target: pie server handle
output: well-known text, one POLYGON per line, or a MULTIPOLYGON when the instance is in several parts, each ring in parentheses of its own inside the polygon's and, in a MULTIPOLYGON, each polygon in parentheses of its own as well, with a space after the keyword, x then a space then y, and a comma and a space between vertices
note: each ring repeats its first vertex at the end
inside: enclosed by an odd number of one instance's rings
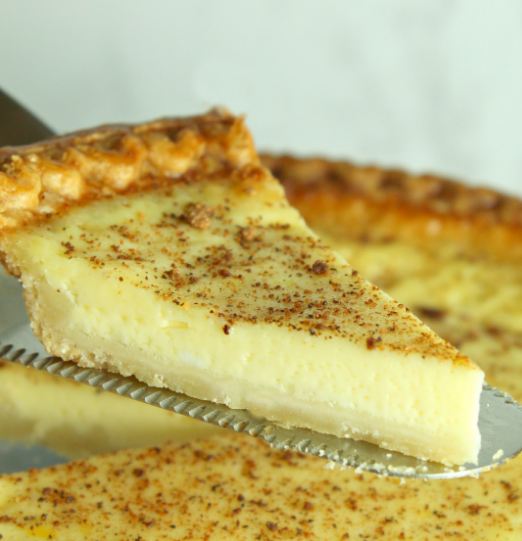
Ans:
POLYGON ((51 137, 55 135, 49 127, 32 113, 4 91, 0 88, 0 146, 15 145, 23 145, 33 143, 37 141, 51 137))

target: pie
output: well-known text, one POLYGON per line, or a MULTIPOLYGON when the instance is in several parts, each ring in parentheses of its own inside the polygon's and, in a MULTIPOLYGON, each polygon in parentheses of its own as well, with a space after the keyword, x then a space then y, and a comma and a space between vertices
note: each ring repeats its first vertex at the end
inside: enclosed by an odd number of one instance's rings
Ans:
POLYGON ((371 441, 405 453, 450 464, 475 462, 480 444, 477 422, 483 373, 476 365, 428 328, 404 306, 368 282, 317 237, 285 199, 281 185, 260 164, 244 121, 220 110, 204 116, 101 129, 51 141, 37 146, 3 151, 0 178, 0 247, 6 267, 21 278, 34 330, 50 353, 90 366, 106 368, 125 375, 132 374, 151 385, 168 387, 195 397, 221 402, 285 424, 371 441))
POLYGON ((0 477, 0 535, 10 541, 33 539, 54 539, 60 541, 107 539, 114 540, 245 540, 319 539, 323 541, 362 539, 380 541, 453 539, 519 541, 522 530, 518 487, 485 475, 482 480, 462 479, 457 482, 428 482, 411 480, 403 484, 398 479, 381 479, 369 474, 357 475, 351 470, 338 471, 326 468, 322 459, 273 450, 260 440, 227 432, 222 436, 181 444, 170 444, 142 450, 126 450, 56 467, 0 477), (484 490, 495 505, 483 506, 484 490))

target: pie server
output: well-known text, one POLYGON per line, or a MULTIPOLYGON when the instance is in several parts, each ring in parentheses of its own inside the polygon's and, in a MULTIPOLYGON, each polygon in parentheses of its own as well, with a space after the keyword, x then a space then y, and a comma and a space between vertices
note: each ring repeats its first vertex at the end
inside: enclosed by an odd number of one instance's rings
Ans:
MULTIPOLYGON (((456 467, 449 467, 438 463, 425 461, 384 449, 371 443, 324 434, 301 428, 285 428, 265 419, 255 417, 246 410, 235 410, 221 404, 197 399, 170 390, 148 386, 133 377, 127 377, 92 368, 83 368, 74 363, 47 356, 39 346, 39 351, 16 347, 9 332, 0 337, 0 357, 10 361, 89 385, 219 426, 258 437, 278 449, 296 451, 328 459, 327 467, 351 467, 359 471, 369 471, 382 475, 431 479, 447 479, 479 474, 496 466, 522 451, 522 407, 506 394, 487 385, 483 387, 480 404, 479 426, 482 442, 477 464, 466 464, 456 467)), ((25 144, 31 142, 31 128, 36 139, 52 135, 51 131, 30 113, 0 90, 0 119, 9 105, 16 108, 16 117, 26 128, 19 128, 16 136, 8 144, 25 144)), ((2 302, 15 306, 20 302, 19 291, 13 288, 3 295, 2 302)))
POLYGON ((479 425, 482 442, 477 464, 467 464, 457 467, 448 467, 438 463, 425 461, 384 449, 376 445, 347 438, 341 438, 300 428, 285 428, 265 419, 256 417, 246 410, 233 410, 224 405, 194 398, 171 390, 149 386, 132 377, 126 377, 97 369, 80 367, 75 363, 47 356, 8 344, 0 347, 0 357, 30 367, 121 395, 183 415, 219 426, 258 437, 278 449, 296 451, 328 459, 330 467, 352 467, 359 471, 369 471, 383 475, 432 479, 453 478, 480 474, 522 451, 522 407, 507 395, 485 384, 481 394, 479 425))

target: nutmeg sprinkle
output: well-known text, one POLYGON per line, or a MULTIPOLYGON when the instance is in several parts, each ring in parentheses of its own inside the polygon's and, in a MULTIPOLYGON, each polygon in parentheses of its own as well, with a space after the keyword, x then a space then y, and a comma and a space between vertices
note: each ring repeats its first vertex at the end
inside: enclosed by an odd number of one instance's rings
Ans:
POLYGON ((446 483, 429 483, 413 480, 403 484, 392 478, 380 478, 371 474, 358 475, 353 470, 334 471, 327 469, 323 460, 285 451, 277 451, 255 438, 224 432, 221 436, 182 444, 166 444, 160 448, 127 450, 48 468, 0 476, 0 495, 4 496, 0 504, 0 535, 4 539, 33 537, 37 534, 48 539, 107 539, 118 541, 153 539, 157 541, 213 539, 217 540, 349 539, 369 539, 377 541, 418 538, 438 540, 454 539, 516 539, 520 506, 515 487, 503 478, 515 469, 509 463, 477 479, 461 479, 446 483))
POLYGON ((240 227, 238 235, 237 234, 238 241, 241 245, 246 247, 250 243, 257 240, 260 240, 260 232, 256 230, 256 228, 250 226, 248 227, 240 227))
POLYGON ((131 287, 147 291, 166 303, 205 311, 220 322, 224 334, 229 334, 232 325, 262 323, 282 327, 324 340, 346 338, 364 347, 403 351, 407 354, 418 353, 465 363, 469 361, 448 344, 426 329, 412 314, 361 278, 350 266, 338 261, 327 246, 309 231, 284 199, 274 180, 269 177, 260 185, 259 171, 247 169, 239 174, 218 175, 187 181, 183 178, 172 180, 170 186, 117 196, 117 203, 113 199, 94 201, 90 205, 77 208, 73 214, 64 213, 47 219, 41 226, 49 232, 67 230, 66 251, 74 247, 75 265, 83 260, 94 269, 102 271, 131 287), (103 236, 91 224, 93 213, 106 216, 103 236))
POLYGON ((329 269, 328 264, 325 262, 320 260, 316 260, 312 265, 311 269, 313 273, 319 275, 323 275, 327 273, 329 269))
POLYGON ((381 337, 368 337, 366 341, 366 345, 369 350, 375 349, 376 345, 383 341, 381 337))

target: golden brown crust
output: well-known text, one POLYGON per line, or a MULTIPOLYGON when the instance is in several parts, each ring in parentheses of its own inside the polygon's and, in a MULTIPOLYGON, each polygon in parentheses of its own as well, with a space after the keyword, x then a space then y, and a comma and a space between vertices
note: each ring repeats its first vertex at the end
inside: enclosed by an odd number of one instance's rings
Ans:
POLYGON ((277 174, 293 189, 300 189, 312 190, 319 185, 328 185, 340 191, 361 195, 374 201, 387 202, 395 202, 441 214, 448 214, 461 217, 481 217, 493 222, 515 225, 522 225, 522 201, 514 197, 507 196, 488 188, 467 186, 460 182, 428 174, 415 175, 401 170, 357 165, 342 161, 333 161, 317 158, 298 158, 284 155, 280 156, 264 154, 261 159, 267 167, 277 174))
POLYGON ((435 249, 439 242, 451 242, 467 253, 513 259, 522 257, 522 201, 485 188, 467 186, 461 183, 430 175, 413 175, 399 170, 378 168, 374 166, 358 166, 347 162, 310 158, 301 159, 288 156, 262 155, 262 161, 284 185, 290 200, 301 212, 312 227, 325 228, 345 239, 348 230, 349 237, 362 241, 386 241, 397 239, 424 243, 427 237, 435 249))
POLYGON ((222 110, 213 110, 204 115, 182 118, 162 119, 138 125, 111 125, 55 138, 39 144, 22 147, 7 147, 0 150, 0 229, 17 226, 41 216, 56 213, 68 205, 125 191, 157 184, 159 179, 167 179, 188 174, 210 173, 221 169, 259 163, 251 137, 242 119, 222 110))

